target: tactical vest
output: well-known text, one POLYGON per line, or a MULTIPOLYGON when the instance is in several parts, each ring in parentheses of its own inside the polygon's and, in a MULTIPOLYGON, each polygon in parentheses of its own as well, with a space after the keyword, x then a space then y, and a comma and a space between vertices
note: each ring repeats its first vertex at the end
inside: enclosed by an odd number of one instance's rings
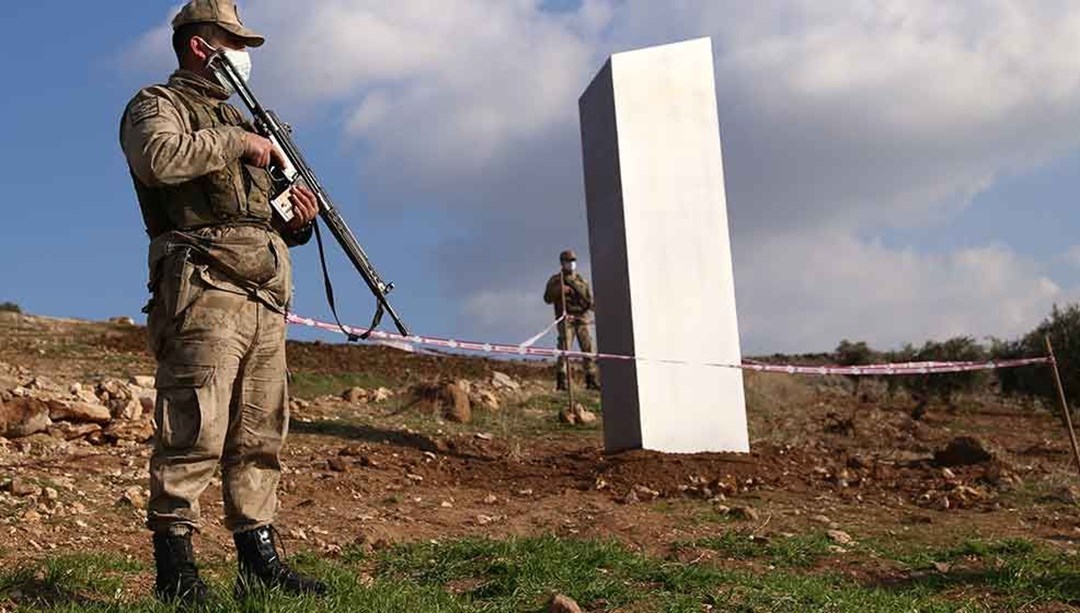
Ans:
MULTIPOLYGON (((153 238, 172 230, 189 230, 206 227, 242 224, 269 225, 272 214, 270 204, 272 185, 269 173, 264 169, 249 165, 237 160, 221 170, 178 185, 150 187, 135 178, 135 187, 148 234, 153 238)), ((250 127, 236 108, 228 104, 171 84, 156 89, 185 111, 192 131, 228 126, 250 127)))

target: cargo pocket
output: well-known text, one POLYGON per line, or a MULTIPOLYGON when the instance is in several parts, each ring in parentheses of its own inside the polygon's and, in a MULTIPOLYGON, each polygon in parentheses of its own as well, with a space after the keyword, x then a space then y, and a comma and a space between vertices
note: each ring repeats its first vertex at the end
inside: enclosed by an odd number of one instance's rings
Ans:
POLYGON ((189 450, 196 447, 201 435, 206 409, 206 390, 213 376, 215 368, 211 366, 187 365, 162 365, 158 370, 156 384, 158 392, 155 415, 160 443, 163 449, 177 451, 189 450))
POLYGON ((190 307, 204 290, 205 286, 200 279, 200 269, 205 267, 193 263, 191 249, 187 246, 178 248, 167 256, 160 266, 160 276, 151 284, 154 288, 148 320, 148 343, 151 351, 160 361, 166 348, 168 339, 179 331, 190 307))

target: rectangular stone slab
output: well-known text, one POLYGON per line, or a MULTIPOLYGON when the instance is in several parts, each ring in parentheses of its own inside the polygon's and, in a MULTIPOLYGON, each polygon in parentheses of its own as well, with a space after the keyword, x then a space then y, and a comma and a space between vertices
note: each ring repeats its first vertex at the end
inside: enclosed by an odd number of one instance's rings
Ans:
POLYGON ((579 100, 592 273, 596 298, 598 348, 601 352, 637 355, 645 360, 600 362, 606 448, 611 451, 642 448, 667 452, 749 451, 742 371, 706 364, 738 364, 741 360, 711 41, 706 38, 612 55, 579 100), (682 361, 676 365, 658 360, 682 361))

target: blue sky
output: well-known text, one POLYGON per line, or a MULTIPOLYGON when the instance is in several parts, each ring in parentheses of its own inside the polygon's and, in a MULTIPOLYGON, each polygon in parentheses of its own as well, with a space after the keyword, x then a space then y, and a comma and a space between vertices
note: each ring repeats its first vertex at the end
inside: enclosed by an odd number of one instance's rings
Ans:
MULTIPOLYGON (((749 352, 829 349, 842 337, 866 339, 882 347, 956 334, 1012 336, 1034 326, 1054 302, 1074 301, 1080 287, 1080 209, 1073 204, 1080 177, 1080 9, 1049 0, 1008 7, 986 0, 868 7, 863 3, 689 1, 674 7, 642 0, 515 2, 484 0, 380 3, 340 0, 303 4, 287 0, 252 0, 242 3, 247 24, 269 33, 270 43, 254 53, 256 91, 296 127, 298 140, 377 266, 399 286, 393 302, 418 333, 516 342, 545 326, 549 311, 538 298, 559 250, 568 247, 587 253, 575 100, 610 52, 706 35, 713 35, 743 344, 749 352)), ((119 114, 134 90, 167 77, 170 56, 165 25, 175 2, 126 2, 104 19, 100 3, 13 3, 7 10, 8 23, 50 24, 48 41, 32 26, 8 31, 0 63, 9 84, 0 95, 4 140, 0 158, 9 205, 0 246, 0 300, 15 300, 31 313, 92 319, 136 315, 145 301, 145 236, 116 134, 119 114)), ((327 318, 314 247, 295 251, 298 313, 327 318)), ((372 308, 365 290, 332 245, 333 270, 346 319, 364 324, 372 308)))

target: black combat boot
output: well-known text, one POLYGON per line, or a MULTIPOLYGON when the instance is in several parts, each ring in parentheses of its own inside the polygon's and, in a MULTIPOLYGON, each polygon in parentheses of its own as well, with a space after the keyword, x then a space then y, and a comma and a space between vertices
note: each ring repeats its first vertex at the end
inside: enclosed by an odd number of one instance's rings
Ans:
POLYGON ((183 533, 156 532, 153 537, 155 566, 157 574, 154 594, 161 600, 168 603, 174 602, 186 607, 197 607, 208 603, 209 589, 199 576, 193 552, 190 532, 183 533))
POLYGON ((564 372, 560 371, 557 375, 557 379, 556 388, 557 391, 567 391, 567 378, 564 372))
POLYGON ((259 586, 279 589, 289 594, 312 595, 322 595, 327 593, 327 588, 324 583, 297 573, 281 560, 275 545, 276 531, 271 525, 252 530, 233 534, 238 555, 239 573, 236 586, 236 597, 243 600, 249 589, 259 586))
POLYGON ((601 389, 595 375, 586 375, 585 384, 586 389, 595 391, 599 391, 601 389))

